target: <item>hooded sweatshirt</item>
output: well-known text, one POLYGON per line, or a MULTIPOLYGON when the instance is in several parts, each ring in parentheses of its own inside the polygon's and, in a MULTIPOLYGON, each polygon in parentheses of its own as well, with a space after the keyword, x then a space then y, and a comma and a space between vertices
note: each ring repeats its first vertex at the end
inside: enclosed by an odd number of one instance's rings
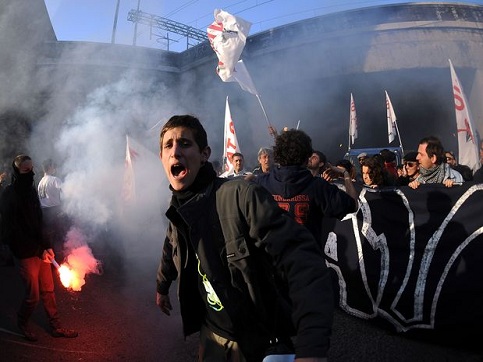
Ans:
POLYGON ((335 185, 330 183, 319 177, 314 177, 306 167, 300 166, 282 166, 274 168, 269 174, 262 174, 253 180, 267 189, 278 203, 280 207, 288 212, 297 222, 306 226, 319 242, 321 236, 322 218, 325 216, 341 219, 347 214, 356 211, 355 200, 335 185))
POLYGON ((9 246, 12 253, 16 258, 21 259, 33 257, 37 256, 41 257, 43 251, 51 247, 48 242, 42 236, 42 213, 37 192, 34 186, 33 179, 34 174, 33 171, 25 174, 20 174, 17 168, 13 167, 12 183, 6 187, 0 198, 1 229, 2 235, 2 241, 9 246))

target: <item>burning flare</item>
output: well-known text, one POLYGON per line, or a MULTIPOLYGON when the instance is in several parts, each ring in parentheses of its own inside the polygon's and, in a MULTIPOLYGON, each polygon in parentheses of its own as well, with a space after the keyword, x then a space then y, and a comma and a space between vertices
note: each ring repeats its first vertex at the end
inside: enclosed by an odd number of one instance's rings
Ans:
POLYGON ((76 291, 80 291, 85 282, 85 275, 91 273, 101 274, 101 264, 92 254, 91 250, 85 242, 85 237, 81 231, 77 228, 73 228, 68 232, 67 239, 68 239, 63 249, 69 254, 66 259, 66 260, 61 266, 54 260, 52 260, 53 265, 57 268, 62 285, 66 288, 76 291))

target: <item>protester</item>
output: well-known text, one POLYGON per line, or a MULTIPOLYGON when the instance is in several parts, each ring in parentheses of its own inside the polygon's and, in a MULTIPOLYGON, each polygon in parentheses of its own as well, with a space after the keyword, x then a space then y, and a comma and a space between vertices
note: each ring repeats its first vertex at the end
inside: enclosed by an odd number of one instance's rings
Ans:
POLYGON ((380 151, 380 155, 382 156, 384 164, 383 164, 388 173, 390 174, 392 179, 394 180, 398 177, 396 167, 397 166, 396 161, 396 157, 394 153, 388 149, 384 149, 380 151))
POLYGON ((232 162, 234 169, 233 167, 233 172, 229 173, 226 177, 229 178, 244 177, 252 173, 244 169, 244 157, 242 153, 237 152, 233 154, 231 162, 232 162))
POLYGON ((61 202, 62 184, 62 180, 54 175, 57 169, 55 164, 52 159, 47 159, 42 164, 44 175, 38 185, 38 193, 42 210, 43 218, 43 223, 44 237, 48 238, 50 244, 53 247, 55 254, 59 255, 62 253, 63 245, 63 238, 65 234, 63 225, 66 221, 65 217, 63 216, 61 202))
POLYGON ((483 183, 483 140, 481 140, 480 143, 480 147, 479 151, 480 155, 480 162, 482 166, 476 171, 473 177, 473 181, 474 181, 477 183, 483 183))
POLYGON ((390 186, 385 183, 384 174, 384 168, 380 162, 374 157, 370 157, 363 160, 362 166, 362 178, 364 186, 372 188, 381 188, 385 186, 390 186))
POLYGON ((473 179, 473 173, 470 167, 466 165, 458 164, 458 162, 456 158, 454 153, 451 151, 445 151, 445 156, 447 164, 452 168, 460 173, 465 181, 472 181, 473 179))
POLYGON ((0 211, 2 223, 2 239, 10 248, 12 253, 18 262, 20 275, 25 285, 25 297, 19 310, 17 324, 24 337, 30 341, 36 341, 38 336, 30 329, 29 320, 41 298, 45 310, 49 318, 49 323, 52 329, 51 336, 72 338, 78 335, 76 331, 62 328, 59 319, 54 291, 51 261, 56 257, 47 239, 43 238, 42 227, 42 213, 37 192, 33 184, 34 176, 33 163, 30 157, 26 155, 17 155, 12 164, 13 170, 12 183, 8 185, 0 198, 0 211))
POLYGON ((253 175, 257 176, 261 174, 270 172, 270 168, 272 163, 272 151, 270 148, 266 147, 261 147, 258 153, 258 160, 259 166, 256 167, 252 172, 253 175))
POLYGON ((454 170, 445 162, 444 149, 439 139, 432 136, 424 138, 419 142, 417 160, 419 163, 419 176, 413 181, 409 183, 409 186, 414 189, 418 188, 421 184, 428 183, 442 183, 447 187, 451 187, 456 184, 463 183, 463 176, 458 171, 454 170))
POLYGON ((411 151, 407 153, 403 158, 403 164, 405 172, 405 175, 398 177, 396 181, 396 186, 408 186, 410 182, 414 181, 419 175, 419 163, 417 159, 418 152, 411 151))
POLYGON ((189 335, 200 330, 199 361, 261 361, 270 345, 270 340, 291 347, 291 335, 296 334, 295 353, 299 360, 326 361, 333 314, 333 298, 330 279, 321 250, 308 230, 297 223, 275 203, 272 196, 261 186, 238 179, 230 181, 217 177, 209 160, 211 151, 204 128, 196 117, 185 115, 178 115, 170 118, 160 132, 160 157, 173 193, 170 207, 166 213, 169 223, 157 277, 156 303, 165 314, 170 315, 172 308, 169 295, 169 288, 174 280, 178 279, 177 288, 184 333, 189 335))
POLYGON ((308 156, 312 155, 312 142, 309 136, 300 130, 291 129, 278 136, 275 141, 274 152, 274 160, 277 165, 269 174, 261 175, 254 179, 255 182, 265 187, 273 196, 281 208, 287 211, 297 222, 306 226, 312 233, 318 242, 321 242, 321 220, 325 216, 341 219, 347 214, 357 211, 357 201, 358 195, 353 185, 350 175, 346 170, 336 167, 331 168, 332 172, 342 175, 347 192, 342 191, 335 185, 329 183, 323 179, 313 176, 307 168, 308 156))
POLYGON ((324 171, 326 167, 327 160, 326 156, 322 152, 315 150, 314 150, 308 161, 307 167, 314 177, 321 177, 321 176, 324 171))

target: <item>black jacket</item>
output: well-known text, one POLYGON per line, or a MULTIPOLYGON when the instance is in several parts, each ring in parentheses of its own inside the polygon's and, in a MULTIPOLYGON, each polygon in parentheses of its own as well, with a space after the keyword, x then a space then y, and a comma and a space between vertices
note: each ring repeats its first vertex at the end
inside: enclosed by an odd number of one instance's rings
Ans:
POLYGON ((172 282, 178 277, 178 293, 185 336, 199 330, 204 318, 204 307, 197 285, 197 271, 190 262, 190 250, 195 250, 202 267, 235 327, 235 340, 239 343, 246 358, 250 361, 260 361, 270 339, 274 337, 283 339, 297 332, 297 339, 295 347, 297 357, 325 357, 328 351, 333 315, 333 297, 330 278, 324 259, 310 232, 298 224, 274 202, 272 195, 258 185, 239 179, 225 182, 217 178, 208 188, 177 209, 172 204, 166 214, 170 220, 157 277, 157 289, 159 293, 166 295, 172 282), (188 225, 189 235, 184 236, 181 232, 188 225), (188 241, 193 245, 192 249, 187 246, 188 241))
POLYGON ((34 186, 24 189, 19 189, 14 183, 7 186, 1 195, 0 200, 0 205, 2 242, 8 245, 13 255, 17 258, 22 259, 37 256, 41 257, 44 250, 51 248, 49 242, 42 237, 42 213, 37 192, 34 186))

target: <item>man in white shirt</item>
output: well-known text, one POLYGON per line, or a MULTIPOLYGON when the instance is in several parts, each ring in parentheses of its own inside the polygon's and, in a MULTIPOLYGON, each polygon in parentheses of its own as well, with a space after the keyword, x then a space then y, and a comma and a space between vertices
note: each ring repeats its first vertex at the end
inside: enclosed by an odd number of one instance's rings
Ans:
POLYGON ((64 232, 64 221, 62 215, 61 197, 62 191, 62 180, 55 176, 56 170, 56 165, 52 159, 47 159, 42 164, 44 175, 38 185, 38 191, 43 217, 45 237, 49 238, 56 254, 61 254, 62 252, 64 232))

